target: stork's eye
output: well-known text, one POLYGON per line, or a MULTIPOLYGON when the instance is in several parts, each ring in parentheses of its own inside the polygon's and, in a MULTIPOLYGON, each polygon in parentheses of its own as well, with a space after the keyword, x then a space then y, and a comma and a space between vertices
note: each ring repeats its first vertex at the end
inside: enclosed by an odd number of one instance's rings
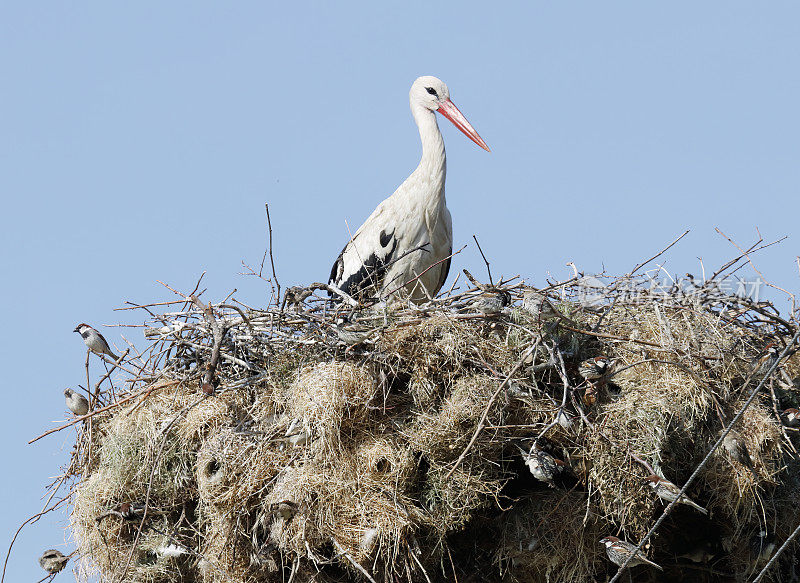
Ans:
POLYGON ((436 90, 430 87, 426 87, 426 91, 431 95, 438 97, 436 90))

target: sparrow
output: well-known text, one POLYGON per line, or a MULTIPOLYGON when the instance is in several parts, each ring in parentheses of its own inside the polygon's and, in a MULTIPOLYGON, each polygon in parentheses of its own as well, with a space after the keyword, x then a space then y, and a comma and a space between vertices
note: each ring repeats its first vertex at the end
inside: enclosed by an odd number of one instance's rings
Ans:
MULTIPOLYGON (((661 499, 670 502, 675 501, 680 490, 675 484, 654 474, 647 477, 645 481, 661 499)), ((685 494, 680 497, 678 502, 693 507, 705 515, 708 511, 691 500, 685 494)))
POLYGON ((313 290, 300 286, 292 286, 285 291, 284 300, 284 304, 287 304, 297 306, 302 306, 303 302, 313 293, 313 290))
MULTIPOLYGON (((140 520, 144 513, 145 505, 137 502, 129 503, 130 502, 125 502, 119 504, 96 517, 95 520, 99 522, 104 518, 108 516, 117 516, 127 521, 140 520)), ((149 511, 147 512, 151 513, 154 511, 149 511)))
POLYGON ((547 452, 538 449, 535 445, 528 451, 516 444, 515 444, 520 451, 523 459, 533 476, 538 480, 547 483, 549 487, 555 488, 554 478, 563 472, 566 466, 564 462, 555 458, 547 452))
POLYGON ((783 349, 783 347, 776 342, 772 342, 767 344, 758 356, 756 364, 756 369, 759 373, 763 374, 767 373, 770 369, 777 361, 783 349))
POLYGON ((79 332, 81 335, 87 347, 94 353, 99 355, 106 354, 115 361, 119 359, 111 350, 105 338, 95 329, 91 326, 85 323, 80 323, 74 330, 74 332, 79 332))
POLYGON ((589 381, 604 379, 611 373, 614 367, 614 362, 606 356, 597 356, 583 361, 579 364, 578 371, 581 377, 589 381))
POLYGON ((74 414, 78 416, 82 416, 87 414, 89 410, 89 402, 84 396, 68 388, 63 391, 66 398, 66 404, 69 410, 74 414))
POLYGON ((559 318, 560 314, 558 312, 546 296, 536 290, 530 289, 523 292, 522 309, 528 312, 538 319, 545 320, 549 320, 555 318, 559 318))
POLYGON ((723 449, 735 460, 748 468, 753 474, 757 480, 759 476, 755 469, 751 458, 745 444, 742 436, 738 433, 734 431, 730 431, 723 440, 722 445, 723 449))
POLYGON ((371 338, 381 329, 378 327, 370 327, 353 321, 351 317, 342 314, 331 327, 336 335, 339 344, 343 344, 349 348, 364 343, 371 343, 371 338))
POLYGON ((485 293, 479 297, 472 303, 471 307, 485 315, 495 315, 500 313, 503 309, 511 304, 512 299, 510 293, 504 290, 497 290, 497 291, 485 293))
POLYGON ((125 520, 135 520, 141 517, 144 513, 145 505, 141 503, 135 502, 131 503, 125 502, 119 505, 116 509, 121 517, 125 520))
POLYGON ((711 548, 706 544, 701 544, 701 545, 677 556, 677 558, 684 558, 694 563, 707 563, 714 558, 714 554, 711 548))
POLYGON ((556 309, 550 301, 547 296, 534 289, 530 289, 523 292, 522 309, 528 312, 535 318, 540 321, 558 320, 563 321, 570 326, 577 327, 576 323, 556 309))
POLYGON ((297 503, 287 500, 283 501, 279 502, 272 505, 273 511, 277 513, 281 517, 285 520, 290 520, 295 514, 297 510, 297 503))
POLYGON ((69 560, 69 558, 59 551, 54 549, 50 549, 45 551, 39 559, 39 563, 42 568, 50 574, 54 574, 61 571, 69 560))
POLYGON ((800 411, 796 408, 788 408, 783 411, 782 415, 784 422, 787 427, 795 428, 800 427, 800 411))
POLYGON ((596 387, 593 385, 589 385, 584 391, 581 399, 584 406, 588 409, 592 408, 596 404, 598 397, 598 393, 596 387))
POLYGON ((752 563, 756 565, 762 564, 768 561, 775 549, 774 535, 762 528, 758 533, 751 538, 749 544, 752 563))
POLYGON ((556 418, 557 423, 564 429, 569 430, 573 428, 575 417, 567 413, 562 409, 557 413, 556 418))
MULTIPOLYGON (((608 536, 598 541, 605 546, 607 554, 610 560, 620 567, 625 561, 632 554, 636 547, 630 543, 613 536, 608 536)), ((631 567, 642 564, 647 564, 663 571, 662 567, 644 557, 640 550, 630 561, 627 566, 631 567)))

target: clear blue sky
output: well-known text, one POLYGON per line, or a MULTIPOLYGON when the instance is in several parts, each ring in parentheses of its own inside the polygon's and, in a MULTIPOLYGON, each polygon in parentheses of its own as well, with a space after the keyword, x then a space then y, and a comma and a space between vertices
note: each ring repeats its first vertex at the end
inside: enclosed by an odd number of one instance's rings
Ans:
MULTIPOLYGON (((759 228, 766 239, 789 235, 788 241, 758 257, 767 278, 796 292, 800 289, 797 263, 800 178, 800 5, 795 2, 528 2, 487 10, 485 2, 344 3, 230 2, 44 3, 11 1, 0 3, 0 184, 4 325, 3 390, 8 416, 0 431, 5 450, 0 539, 3 553, 16 526, 40 508, 43 487, 66 460, 74 435, 66 431, 27 447, 26 442, 64 417, 62 389, 83 382, 84 345, 72 330, 81 320, 100 326, 141 321, 112 310, 125 302, 171 299, 156 278, 188 291, 204 269, 209 299, 219 299, 235 287, 243 302, 263 303, 267 290, 256 280, 240 276, 241 260, 257 266, 266 245, 264 202, 270 203, 279 277, 283 285, 323 280, 347 237, 346 220, 353 229, 413 170, 421 153, 406 94, 416 76, 433 73, 448 83, 453 99, 494 151, 486 154, 440 118, 449 156, 447 190, 458 247, 477 233, 497 275, 521 274, 540 286, 549 272, 564 278, 567 260, 588 271, 624 272, 689 228, 693 232, 669 254, 668 270, 698 273, 698 256, 713 268, 735 252, 713 227, 749 244, 759 228)), ((11 559, 6 581, 36 581, 43 575, 35 561, 44 548, 65 547, 62 512, 23 531, 11 559)), ((464 267, 483 274, 478 252, 471 246, 454 260, 454 272, 464 267)), ((100 328, 111 341, 122 347, 119 328, 100 328)))

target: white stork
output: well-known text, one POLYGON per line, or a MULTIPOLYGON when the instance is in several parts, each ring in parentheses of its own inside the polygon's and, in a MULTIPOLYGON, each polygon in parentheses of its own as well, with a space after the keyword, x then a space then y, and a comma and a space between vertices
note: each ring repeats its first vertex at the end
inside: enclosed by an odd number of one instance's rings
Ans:
POLYGON ((448 275, 452 250, 452 222, 445 198, 446 157, 444 143, 435 115, 437 110, 480 147, 490 152, 487 145, 450 99, 448 89, 444 82, 434 76, 422 76, 415 80, 410 90, 410 107, 419 131, 422 144, 422 156, 419 165, 391 196, 380 204, 347 243, 335 262, 330 275, 330 282, 349 295, 357 297, 377 296, 384 301, 409 296, 413 301, 420 302, 436 295, 443 285, 448 275), (426 243, 425 248, 414 250, 426 243))

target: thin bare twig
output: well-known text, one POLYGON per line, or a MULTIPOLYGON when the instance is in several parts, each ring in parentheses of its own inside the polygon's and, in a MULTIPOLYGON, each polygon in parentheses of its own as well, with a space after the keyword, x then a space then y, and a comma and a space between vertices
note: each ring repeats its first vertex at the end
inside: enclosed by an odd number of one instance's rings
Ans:
POLYGON ((475 241, 479 251, 483 259, 487 269, 490 285, 494 286, 492 278, 491 270, 490 269, 490 265, 479 243, 475 234, 473 234, 473 238, 475 241))
POLYGON ((335 539, 331 539, 338 552, 343 556, 360 572, 372 583, 376 583, 375 579, 374 579, 366 569, 353 559, 343 546, 335 539))
POLYGON ((64 498, 52 507, 44 510, 30 517, 22 523, 13 536, 6 555, 4 563, 2 575, 0 578, 0 583, 4 581, 7 565, 12 548, 19 534, 26 525, 37 521, 44 515, 57 509, 60 505, 64 503, 67 498, 64 498))
MULTIPOLYGON (((269 249, 268 249, 271 265, 273 279, 277 288, 276 298, 280 298, 280 291, 281 287, 276 274, 273 255, 273 235, 269 208, 268 204, 265 204, 267 220, 268 220, 269 240, 269 249)), ((262 277, 264 262, 267 254, 266 251, 263 259, 262 257, 261 267, 258 276, 262 277)))
POLYGON ((385 294, 385 297, 389 297, 396 292, 412 283, 417 280, 428 271, 434 267, 450 259, 454 256, 462 252, 466 248, 465 244, 461 249, 434 263, 424 270, 418 275, 408 281, 385 294))
POLYGON ((663 254, 677 243, 691 231, 687 230, 678 237, 671 243, 654 256, 646 260, 635 266, 632 270, 628 272, 627 276, 630 276, 636 273, 638 270, 663 254))

